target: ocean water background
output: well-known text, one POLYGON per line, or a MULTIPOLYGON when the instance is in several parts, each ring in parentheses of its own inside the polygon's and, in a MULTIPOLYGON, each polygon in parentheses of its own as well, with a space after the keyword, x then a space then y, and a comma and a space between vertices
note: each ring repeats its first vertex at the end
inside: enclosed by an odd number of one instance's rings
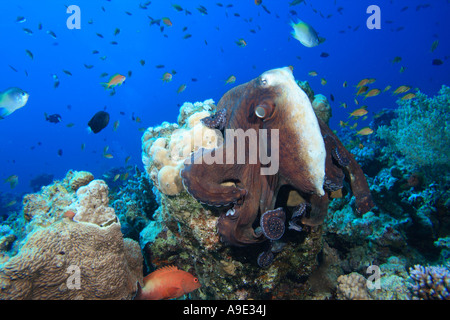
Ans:
MULTIPOLYGON (((448 0, 420 1, 381 0, 375 1, 341 0, 308 1, 295 6, 288 6, 291 1, 265 0, 258 6, 251 0, 228 1, 152 0, 145 10, 139 7, 147 1, 104 0, 63 2, 55 0, 37 1, 3 1, 0 13, 0 91, 13 87, 19 87, 31 94, 27 105, 0 122, 0 166, 0 193, 31 193, 30 180, 43 173, 53 174, 55 179, 61 179, 69 169, 90 171, 98 178, 112 168, 136 165, 141 168, 141 128, 159 125, 162 121, 176 122, 179 108, 185 101, 194 102, 211 98, 218 102, 222 95, 234 86, 249 81, 268 69, 292 65, 297 80, 308 80, 316 94, 333 95, 331 128, 338 130, 340 120, 346 121, 350 112, 358 108, 354 102, 356 84, 363 78, 375 78, 376 82, 369 87, 382 89, 389 85, 394 89, 401 85, 408 85, 434 96, 443 84, 450 84, 450 4, 448 0), (291 36, 290 20, 302 19, 313 26, 326 41, 315 48, 306 48, 291 36), (99 110, 106 110, 111 116, 109 125, 98 134, 88 133, 87 127, 88 120, 99 110), (112 97, 101 85, 109 78, 100 78, 101 73, 127 75, 129 70, 132 74, 112 97), (381 8, 381 30, 370 30, 366 27, 367 7, 374 4, 381 8), (81 8, 81 29, 68 30, 66 6, 74 4, 81 8), (173 24, 162 31, 158 25, 150 26, 149 16, 155 19, 169 17, 173 24), (45 120, 44 113, 61 115, 63 121, 55 125, 45 120), (3 180, 12 175, 19 176, 19 184, 13 189, 3 180), (162 83, 162 74, 176 70, 172 82, 162 83), (193 14, 187 15, 174 9, 176 3, 193 14), (109 160, 102 155, 105 146, 115 158, 109 160), (236 76, 236 84, 224 84, 230 75, 236 76), (60 85, 54 89, 53 73, 59 77, 60 85), (247 42, 246 47, 239 47, 235 42, 241 38, 247 42), (434 52, 429 49, 436 39, 440 43, 434 52), (196 9, 201 5, 207 8, 206 16, 196 9), (432 59, 442 59, 443 65, 432 65, 432 59), (181 84, 187 84, 186 91, 176 93, 181 84), (396 55, 402 58, 401 63, 391 63, 396 55), (21 24, 15 20, 21 15, 27 20, 21 24), (120 124, 115 132, 112 125, 118 119, 120 124), (47 34, 50 29, 56 34, 57 40, 47 34), (316 70, 319 76, 311 77, 307 73, 316 70), (30 50, 35 58, 27 57, 26 50, 30 50), (348 109, 340 107, 341 102, 347 102, 348 109), (25 33, 23 27, 32 30, 32 35, 25 33), (329 54, 327 58, 320 57, 322 51, 329 54), (326 85, 321 85, 321 78, 327 79, 326 85), (348 81, 348 88, 343 88, 343 81, 348 81), (84 64, 93 65, 92 69, 85 68, 84 64), (71 71, 72 76, 65 74, 63 70, 71 71), (115 37, 115 28, 121 29, 115 37), (187 33, 193 37, 183 39, 187 33)), ((358 129, 368 125, 373 115, 383 108, 396 108, 396 98, 389 92, 364 100, 359 96, 360 105, 368 105, 369 119, 359 122, 358 129)))

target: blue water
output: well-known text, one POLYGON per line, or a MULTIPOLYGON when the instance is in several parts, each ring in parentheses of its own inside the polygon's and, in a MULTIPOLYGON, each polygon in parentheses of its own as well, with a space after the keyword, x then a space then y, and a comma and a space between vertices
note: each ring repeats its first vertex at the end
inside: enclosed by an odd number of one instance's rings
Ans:
MULTIPOLYGON (((211 98, 218 102, 222 95, 234 86, 249 81, 268 69, 292 65, 296 79, 308 81, 316 94, 333 95, 331 129, 339 129, 339 120, 347 120, 349 112, 357 108, 354 102, 356 84, 363 78, 377 78, 372 87, 383 89, 389 85, 394 89, 401 85, 409 85, 431 96, 436 94, 442 84, 450 84, 450 5, 448 0, 420 1, 377 0, 373 1, 351 0, 310 1, 294 6, 289 6, 290 1, 262 0, 268 12, 252 0, 224 1, 221 8, 213 1, 152 0, 146 11, 138 6, 147 1, 89 0, 69 2, 22 0, 2 2, 0 13, 0 91, 18 86, 30 94, 28 104, 0 122, 0 193, 31 193, 30 180, 44 172, 60 180, 69 169, 90 171, 98 178, 112 168, 133 165, 141 166, 141 129, 157 125, 164 121, 176 122, 180 105, 184 102, 202 101, 211 98), (307 48, 292 37, 289 22, 298 18, 304 20, 314 27, 326 41, 317 47, 307 48), (105 109, 111 116, 109 125, 97 135, 87 131, 87 123, 96 112, 105 109), (131 69, 132 73, 112 97, 100 84, 110 77, 100 78, 101 73, 126 75, 131 69), (69 16, 64 5, 77 4, 81 10, 81 29, 69 30, 65 24, 69 16), (369 30, 366 25, 368 5, 377 4, 381 10, 381 29, 369 30), (161 31, 158 25, 149 26, 149 16, 155 19, 169 17, 173 25, 161 31), (45 120, 44 113, 61 115, 63 121, 55 125, 45 120), (12 175, 19 176, 19 184, 13 189, 3 180, 12 175), (162 74, 176 70, 172 82, 162 83, 162 74), (178 4, 193 14, 188 15, 173 8, 171 4, 178 4), (107 146, 114 159, 103 158, 103 150, 107 146), (230 75, 236 76, 236 84, 224 84, 230 75), (242 37, 248 45, 240 48, 235 42, 242 37), (437 49, 432 53, 430 49, 434 40, 440 40, 437 49), (209 13, 205 16, 196 9, 202 4, 209 13), (53 73, 59 77, 60 85, 54 89, 53 73), (432 65, 432 59, 442 59, 443 65, 432 65), (176 93, 181 84, 187 84, 186 91, 176 93), (399 64, 391 62, 397 55, 403 58, 399 64), (27 18, 23 23, 16 22, 18 15, 27 18), (307 74, 313 69, 320 75, 312 77, 307 74), (118 119, 120 124, 115 132, 112 125, 118 119), (48 30, 54 31, 58 39, 50 37, 48 30), (33 61, 24 50, 30 50, 34 56, 33 61), (32 29, 33 35, 27 34, 22 28, 32 29), (349 107, 344 109, 338 105, 345 101, 349 107), (322 51, 329 54, 327 58, 320 57, 322 51), (327 80, 326 86, 321 84, 321 77, 327 80), (85 68, 83 64, 94 65, 92 69, 85 68), (343 88, 343 81, 348 81, 348 88, 343 88), (113 35, 116 28, 120 29, 119 35, 113 35), (63 70, 71 71, 72 76, 66 75, 63 70), (188 32, 192 38, 182 39, 188 32), (429 3, 427 8, 417 7, 429 3), (161 70, 155 65, 165 65, 161 70), (403 65, 405 72, 398 72, 403 65)), ((369 125, 372 115, 383 108, 396 108, 396 99, 388 92, 359 102, 368 106, 369 118, 364 122, 369 125)))

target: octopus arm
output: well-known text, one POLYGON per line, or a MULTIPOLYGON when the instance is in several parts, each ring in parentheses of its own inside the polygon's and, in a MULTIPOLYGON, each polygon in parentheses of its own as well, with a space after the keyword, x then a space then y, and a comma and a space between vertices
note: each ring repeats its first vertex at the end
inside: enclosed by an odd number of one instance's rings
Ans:
POLYGON ((322 224, 327 214, 329 201, 328 194, 327 196, 326 192, 324 196, 319 196, 314 194, 310 196, 311 211, 309 213, 302 217, 301 222, 306 225, 313 227, 317 226, 322 224))

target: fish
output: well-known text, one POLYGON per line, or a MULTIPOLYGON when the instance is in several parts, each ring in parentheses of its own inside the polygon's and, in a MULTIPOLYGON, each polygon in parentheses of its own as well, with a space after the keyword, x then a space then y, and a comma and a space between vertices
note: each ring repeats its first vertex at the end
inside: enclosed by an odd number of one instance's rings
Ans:
POLYGON ((50 30, 49 29, 46 33, 50 35, 50 36, 56 40, 57 38, 56 34, 52 31, 50 30))
POLYGON ((154 66, 159 69, 163 68, 166 66, 161 64, 159 65, 154 66))
POLYGON ((110 118, 110 114, 104 111, 99 111, 92 117, 88 123, 90 130, 96 134, 102 130, 108 125, 110 118))
POLYGON ((10 184, 10 188, 12 189, 16 187, 18 183, 18 176, 16 175, 12 175, 10 176, 4 180, 5 183, 9 183, 10 184))
POLYGON ((436 40, 432 43, 430 51, 433 52, 435 51, 439 44, 439 40, 436 40))
POLYGON ((326 52, 322 52, 320 55, 320 57, 321 57, 325 58, 329 56, 330 55, 326 52))
POLYGON ((131 156, 127 156, 125 159, 125 165, 131 158, 131 156))
POLYGON ((110 153, 104 153, 103 156, 104 157, 108 159, 112 159, 113 157, 114 156, 110 153))
POLYGON ((344 102, 340 104, 340 107, 347 108, 347 104, 344 102))
POLYGON ((62 71, 67 75, 72 76, 72 73, 70 71, 66 70, 63 69, 62 71))
POLYGON ((54 81, 54 85, 53 85, 55 89, 59 86, 60 82, 58 76, 56 74, 52 74, 52 77, 54 81))
POLYGON ((355 87, 359 88, 368 84, 371 84, 375 82, 377 80, 373 78, 366 78, 361 80, 360 80, 357 86, 355 87))
POLYGON ((355 110, 351 113, 350 112, 349 118, 352 117, 360 117, 365 115, 369 112, 364 108, 366 107, 363 107, 359 108, 355 110))
POLYGON ((409 100, 416 97, 416 94, 412 93, 409 93, 407 94, 400 99, 402 100, 409 100))
POLYGON ((315 71, 311 71, 307 74, 310 76, 316 76, 319 74, 315 71))
POLYGON ((11 114, 15 111, 25 106, 29 98, 29 94, 25 91, 21 89, 16 87, 12 87, 0 93, 0 120, 11 114))
POLYGON ((25 51, 28 56, 33 60, 34 59, 34 55, 33 54, 30 50, 26 49, 25 51))
POLYGON ((72 123, 67 124, 66 126, 67 128, 71 128, 71 127, 75 126, 75 124, 71 122, 72 123))
POLYGON ((245 40, 241 38, 239 39, 235 42, 239 47, 245 47, 247 44, 245 40))
POLYGON ((100 83, 101 85, 105 87, 106 90, 111 88, 115 88, 117 86, 122 85, 126 78, 125 76, 118 74, 114 74, 116 75, 111 76, 108 82, 106 83, 104 82, 100 83))
POLYGON ((349 121, 345 122, 342 120, 340 120, 339 124, 341 128, 348 126, 348 122, 349 121))
POLYGON ((406 69, 406 67, 402 66, 401 67, 399 71, 401 73, 403 73, 406 69))
POLYGON ((206 15, 208 14, 207 10, 204 6, 200 5, 197 9, 201 14, 202 12, 202 15, 206 15))
POLYGON ((371 90, 366 93, 368 94, 366 94, 364 99, 368 98, 369 97, 373 97, 378 95, 382 92, 381 91, 380 89, 371 89, 371 90))
POLYGON ((300 4, 306 0, 293 0, 290 4, 289 2, 289 6, 294 6, 300 4))
POLYGON ((62 149, 58 149, 57 154, 59 155, 57 156, 62 156, 63 154, 63 150, 62 149))
POLYGON ((300 20, 299 20, 295 24, 292 20, 290 24, 290 26, 294 29, 291 33, 292 36, 296 39, 302 44, 307 47, 313 47, 317 46, 324 41, 323 37, 322 40, 321 40, 316 32, 313 27, 306 23, 300 20))
POLYGON ((121 174, 116 174, 114 177, 113 182, 117 181, 119 179, 120 175, 121 174))
POLYGON ((348 85, 347 81, 344 81, 343 86, 343 88, 346 88, 348 85))
POLYGON ((143 60, 140 60, 141 67, 142 66, 144 66, 146 62, 144 62, 146 61, 142 59, 143 60))
POLYGON ((85 143, 82 143, 81 146, 81 151, 84 151, 85 147, 85 143))
POLYGON ((262 2, 262 0, 254 0, 255 4, 256 5, 260 5, 262 2))
POLYGON ((104 37, 102 34, 98 33, 96 33, 97 36, 101 38, 105 38, 104 37))
POLYGON ((356 131, 356 135, 365 136, 369 135, 373 133, 373 130, 369 127, 365 127, 361 129, 357 132, 356 131))
POLYGON ((327 80, 325 78, 321 78, 321 85, 323 85, 323 86, 327 84, 327 80))
POLYGON ((120 33, 120 29, 118 28, 116 28, 114 32, 114 36, 116 36, 120 33))
POLYGON ((190 34, 185 34, 183 37, 183 39, 187 39, 192 37, 192 35, 190 34))
POLYGON ((440 59, 433 59, 432 61, 432 65, 439 66, 437 65, 442 65, 443 63, 444 62, 440 59))
POLYGON ((389 85, 385 87, 383 91, 384 92, 385 92, 391 89, 391 86, 389 85))
POLYGON ((225 84, 230 84, 235 83, 236 79, 237 78, 233 75, 229 76, 225 81, 225 84))
POLYGON ((164 17, 163 19, 162 17, 162 22, 167 26, 171 26, 173 25, 171 21, 168 17, 164 17))
POLYGON ((403 85, 401 86, 400 86, 391 94, 396 95, 403 93, 405 93, 411 89, 411 88, 412 87, 403 85))
POLYGON ((91 65, 84 64, 84 67, 87 69, 91 69, 95 66, 91 65))
POLYGON ((18 23, 21 23, 26 22, 26 18, 22 16, 18 16, 16 19, 17 24, 18 23))
POLYGON ((186 88, 187 87, 186 84, 184 84, 180 85, 181 86, 177 89, 177 93, 179 93, 183 92, 186 88))
POLYGON ((172 4, 172 7, 176 10, 180 12, 181 11, 183 11, 183 9, 180 5, 174 4, 172 4))
POLYGON ((57 114, 48 115, 48 114, 44 112, 45 120, 51 123, 55 123, 56 124, 62 121, 62 119, 61 115, 57 114))
POLYGON ((120 124, 119 120, 116 120, 113 125, 113 130, 116 131, 117 131, 118 128, 120 124))
POLYGON ((160 79, 164 82, 168 82, 172 81, 172 77, 173 77, 171 73, 167 72, 166 72, 162 75, 164 76, 160 79))
POLYGON ((33 34, 32 30, 31 30, 27 28, 23 28, 23 30, 26 34, 31 35, 33 34))
POLYGON ((368 86, 361 86, 357 92, 356 95, 358 96, 364 93, 368 90, 368 86))
POLYGON ((138 300, 152 300, 175 299, 191 292, 201 287, 198 279, 191 274, 182 270, 180 270, 175 266, 168 266, 159 269, 151 273, 144 278, 144 287, 141 287, 138 282, 138 290, 135 299, 138 300))

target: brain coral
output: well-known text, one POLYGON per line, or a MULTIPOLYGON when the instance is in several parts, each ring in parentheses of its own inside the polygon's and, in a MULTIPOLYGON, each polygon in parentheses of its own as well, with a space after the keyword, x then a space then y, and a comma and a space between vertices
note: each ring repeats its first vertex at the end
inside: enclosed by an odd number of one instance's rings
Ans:
POLYGON ((201 123, 200 120, 211 115, 209 111, 213 109, 214 105, 212 100, 206 100, 205 102, 185 103, 180 109, 180 115, 178 118, 178 124, 169 124, 165 122, 161 126, 148 128, 142 138, 142 159, 147 173, 154 183, 158 190, 167 195, 175 195, 181 192, 183 188, 179 173, 183 165, 184 160, 194 151, 201 147, 208 148, 216 148, 221 142, 221 136, 218 131, 208 128, 201 123))
POLYGON ((46 227, 36 227, 33 232, 28 235, 18 253, 7 261, 0 265, 0 299, 129 299, 133 298, 137 289, 137 281, 142 282, 143 260, 138 243, 129 239, 123 239, 119 222, 114 213, 114 209, 107 207, 108 189, 103 181, 94 180, 87 186, 78 189, 76 201, 71 205, 77 213, 73 220, 69 217, 60 218, 46 227), (78 222, 74 220, 78 215, 78 222))

